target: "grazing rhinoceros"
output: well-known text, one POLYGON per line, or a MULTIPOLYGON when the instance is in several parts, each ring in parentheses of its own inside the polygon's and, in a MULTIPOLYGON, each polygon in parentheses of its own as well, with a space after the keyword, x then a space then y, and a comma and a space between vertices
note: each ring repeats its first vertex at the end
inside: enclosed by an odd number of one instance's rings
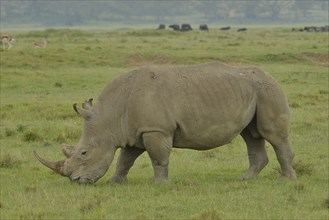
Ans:
POLYGON ((115 79, 107 85, 99 97, 95 106, 92 105, 92 100, 86 101, 80 109, 75 103, 74 110, 85 119, 84 130, 79 142, 75 148, 64 148, 64 153, 68 158, 57 162, 51 162, 43 159, 35 153, 38 160, 46 166, 78 183, 94 183, 105 174, 111 164, 117 149, 121 148, 116 171, 108 183, 127 183, 127 174, 137 157, 146 151, 151 159, 154 170, 155 181, 162 182, 168 180, 168 170, 169 156, 172 148, 187 148, 197 150, 208 150, 226 144, 240 134, 243 138, 247 146, 250 165, 248 172, 244 175, 243 179, 255 178, 268 163, 268 159, 265 148, 265 140, 271 143, 275 151, 282 170, 282 175, 292 179, 296 179, 296 174, 292 166, 293 155, 288 137, 289 125, 289 110, 286 97, 278 84, 272 78, 256 68, 237 68, 217 62, 209 64, 175 67, 143 67, 121 76, 115 79))

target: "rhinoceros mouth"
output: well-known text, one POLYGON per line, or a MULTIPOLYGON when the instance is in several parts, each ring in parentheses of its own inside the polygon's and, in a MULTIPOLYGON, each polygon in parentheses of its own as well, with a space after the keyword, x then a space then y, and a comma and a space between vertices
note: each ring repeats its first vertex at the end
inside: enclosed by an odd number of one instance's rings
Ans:
POLYGON ((72 182, 79 184, 85 185, 89 185, 90 183, 90 185, 95 183, 96 181, 94 179, 86 178, 81 178, 79 175, 78 177, 74 177, 70 178, 72 182))
POLYGON ((80 179, 80 177, 77 177, 70 179, 74 182, 78 182, 80 179))

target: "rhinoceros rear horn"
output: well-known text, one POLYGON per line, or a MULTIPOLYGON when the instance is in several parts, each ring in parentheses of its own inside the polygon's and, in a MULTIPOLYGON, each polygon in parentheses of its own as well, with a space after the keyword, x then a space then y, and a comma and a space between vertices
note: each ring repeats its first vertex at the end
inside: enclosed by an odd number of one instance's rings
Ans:
POLYGON ((44 159, 39 156, 36 152, 37 151, 33 151, 34 155, 42 164, 51 169, 57 173, 63 176, 68 176, 62 172, 61 168, 63 167, 64 161, 65 160, 63 160, 56 162, 51 162, 44 159))

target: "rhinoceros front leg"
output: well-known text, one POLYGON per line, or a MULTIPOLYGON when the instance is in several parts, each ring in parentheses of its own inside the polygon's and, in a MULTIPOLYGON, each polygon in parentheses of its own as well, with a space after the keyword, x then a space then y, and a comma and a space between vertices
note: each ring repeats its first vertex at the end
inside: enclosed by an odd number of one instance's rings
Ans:
POLYGON ((143 140, 144 146, 149 155, 151 159, 154 171, 154 178, 155 182, 164 182, 168 180, 168 171, 169 157, 171 152, 172 146, 172 137, 168 135, 166 135, 160 132, 149 132, 143 134, 143 140))
POLYGON ((250 164, 249 169, 246 174, 241 178, 245 180, 247 179, 256 178, 261 170, 268 164, 268 159, 265 147, 265 142, 264 138, 260 137, 255 138, 248 129, 246 129, 242 131, 241 135, 243 138, 247 146, 248 151, 249 163, 250 164))
POLYGON ((127 175, 131 167, 133 166, 134 162, 145 150, 134 147, 125 147, 123 148, 122 148, 119 156, 115 173, 108 181, 109 184, 123 184, 128 182, 127 177, 127 175))

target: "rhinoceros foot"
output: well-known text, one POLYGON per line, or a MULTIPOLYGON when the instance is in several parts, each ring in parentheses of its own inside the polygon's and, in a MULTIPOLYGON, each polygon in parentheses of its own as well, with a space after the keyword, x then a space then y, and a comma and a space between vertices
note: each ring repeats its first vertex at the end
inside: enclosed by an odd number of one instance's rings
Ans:
POLYGON ((125 177, 119 176, 114 176, 110 178, 107 183, 111 185, 118 184, 127 184, 128 182, 128 180, 126 176, 125 177))
POLYGON ((247 174, 241 177, 241 180, 243 180, 256 179, 258 176, 258 174, 251 174, 247 173, 247 174))
POLYGON ((297 176, 295 170, 287 170, 289 171, 282 172, 281 176, 287 178, 291 180, 296 180, 297 178, 297 176))

